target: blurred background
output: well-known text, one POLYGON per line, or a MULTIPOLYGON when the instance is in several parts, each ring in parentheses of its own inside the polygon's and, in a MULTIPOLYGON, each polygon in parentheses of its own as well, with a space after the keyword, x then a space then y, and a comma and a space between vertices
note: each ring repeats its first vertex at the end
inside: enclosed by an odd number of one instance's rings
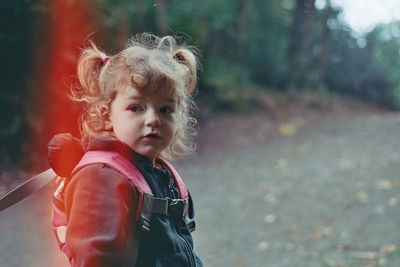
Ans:
MULTIPOLYGON (((396 1, 292 0, 169 0, 17 0, 0 2, 0 45, 2 50, 0 124, 0 196, 34 174, 47 168, 46 144, 55 133, 68 132, 79 138, 77 123, 79 108, 67 98, 71 87, 76 86, 76 65, 80 50, 91 39, 110 55, 122 50, 130 36, 140 32, 179 36, 182 41, 198 48, 201 53, 197 101, 199 108, 200 133, 198 139, 198 153, 193 157, 178 162, 197 203, 198 230, 195 234, 196 247, 206 266, 400 266, 399 215, 398 195, 400 191, 399 171, 400 101, 400 7, 396 1)), ((0 226, 4 234, 0 239, 1 261, 7 266, 53 266, 63 260, 57 254, 48 225, 42 219, 48 215, 47 202, 51 189, 47 189, 0 214, 0 226), (45 248, 39 250, 35 244, 40 240, 45 248)))

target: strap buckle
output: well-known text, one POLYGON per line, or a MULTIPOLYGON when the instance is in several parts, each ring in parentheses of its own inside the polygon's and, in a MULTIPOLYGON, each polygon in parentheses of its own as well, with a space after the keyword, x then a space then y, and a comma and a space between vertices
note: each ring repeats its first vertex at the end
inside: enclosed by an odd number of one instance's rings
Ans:
POLYGON ((186 221, 186 223, 190 232, 190 233, 194 231, 195 231, 196 227, 196 224, 194 219, 189 219, 189 217, 186 221))
POLYGON ((181 200, 183 199, 159 198, 154 198, 151 194, 144 193, 143 197, 143 201, 141 213, 138 217, 137 225, 137 229, 143 232, 149 232, 150 230, 151 215, 154 214, 169 216, 177 219, 184 218, 189 224, 189 228, 192 232, 195 227, 194 221, 191 220, 187 221, 189 213, 189 199, 181 200))
POLYGON ((187 216, 188 212, 188 209, 189 205, 188 200, 177 199, 165 198, 154 198, 153 200, 151 213, 164 215, 171 216, 178 218, 182 218, 187 216))
POLYGON ((140 213, 137 219, 137 225, 136 227, 139 232, 149 232, 150 230, 151 216, 152 211, 153 195, 144 192, 142 200, 142 205, 140 213))
POLYGON ((178 218, 183 218, 187 216, 188 212, 188 200, 176 199, 169 199, 168 197, 168 215, 178 218))

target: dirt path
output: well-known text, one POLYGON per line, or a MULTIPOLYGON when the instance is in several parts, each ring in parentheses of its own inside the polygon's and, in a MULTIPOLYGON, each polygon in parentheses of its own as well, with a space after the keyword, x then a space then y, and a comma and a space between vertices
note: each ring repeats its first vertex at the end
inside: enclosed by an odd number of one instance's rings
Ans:
MULTIPOLYGON (((209 140, 212 145, 203 148, 197 158, 186 166, 195 166, 186 170, 186 177, 194 177, 188 182, 196 199, 199 230, 196 234, 197 248, 207 266, 396 266, 400 266, 400 211, 400 114, 381 114, 366 114, 346 117, 350 114, 321 121, 300 129, 289 137, 263 136, 260 132, 263 126, 256 127, 252 135, 245 140, 231 142, 230 138, 218 137, 219 140, 209 140), (219 142, 224 148, 218 147, 219 142)), ((236 119, 236 126, 226 129, 227 135, 242 124, 249 124, 250 119, 236 119)), ((281 134, 287 135, 284 129, 281 124, 281 134)), ((207 130, 217 126, 218 122, 207 130)))
MULTIPOLYGON (((237 266, 400 266, 400 148, 400 114, 386 112, 354 114, 347 112, 334 117, 316 114, 294 117, 282 124, 268 123, 262 114, 237 117, 226 117, 214 120, 202 126, 201 145, 198 155, 190 160, 180 161, 178 165, 195 200, 198 229, 194 234, 196 249, 207 267, 237 266)), ((49 225, 48 204, 43 204, 50 196, 47 188, 0 215, 0 266, 65 266, 60 263, 63 259, 57 252, 49 225)))

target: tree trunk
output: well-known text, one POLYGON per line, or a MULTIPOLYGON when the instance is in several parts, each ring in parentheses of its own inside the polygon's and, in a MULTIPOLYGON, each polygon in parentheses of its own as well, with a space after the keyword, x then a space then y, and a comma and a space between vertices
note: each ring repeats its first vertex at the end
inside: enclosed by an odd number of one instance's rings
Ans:
POLYGON ((158 34, 159 36, 163 36, 167 35, 167 26, 166 22, 167 18, 167 8, 168 8, 166 0, 158 0, 157 3, 157 28, 158 34))
POLYGON ((312 30, 313 14, 315 10, 315 0, 297 0, 296 3, 297 3, 296 7, 293 11, 293 16, 294 18, 291 31, 290 42, 288 54, 289 58, 288 60, 289 64, 288 87, 291 90, 304 90, 308 82, 308 70, 311 60, 311 49, 313 33, 312 30))
POLYGON ((328 25, 328 21, 331 16, 332 10, 330 2, 330 0, 327 0, 323 18, 323 30, 321 44, 321 49, 319 59, 319 64, 318 73, 319 71, 318 80, 319 86, 321 87, 325 86, 325 81, 327 65, 328 50, 329 40, 331 32, 328 25))
POLYGON ((252 2, 251 0, 241 0, 238 7, 239 8, 238 13, 240 16, 238 22, 237 46, 237 62, 242 64, 244 63, 245 49, 245 45, 248 35, 248 27, 249 15, 252 2))

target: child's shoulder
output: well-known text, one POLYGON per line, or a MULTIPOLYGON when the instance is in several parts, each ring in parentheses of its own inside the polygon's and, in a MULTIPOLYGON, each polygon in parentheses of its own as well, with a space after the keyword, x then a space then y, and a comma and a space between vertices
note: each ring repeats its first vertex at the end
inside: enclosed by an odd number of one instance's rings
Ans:
POLYGON ((117 187, 121 185, 129 185, 129 182, 127 178, 119 172, 112 168, 102 163, 98 163, 94 164, 91 164, 83 167, 73 175, 69 183, 70 184, 80 183, 81 184, 88 185, 86 184, 95 185, 101 187, 117 187))

